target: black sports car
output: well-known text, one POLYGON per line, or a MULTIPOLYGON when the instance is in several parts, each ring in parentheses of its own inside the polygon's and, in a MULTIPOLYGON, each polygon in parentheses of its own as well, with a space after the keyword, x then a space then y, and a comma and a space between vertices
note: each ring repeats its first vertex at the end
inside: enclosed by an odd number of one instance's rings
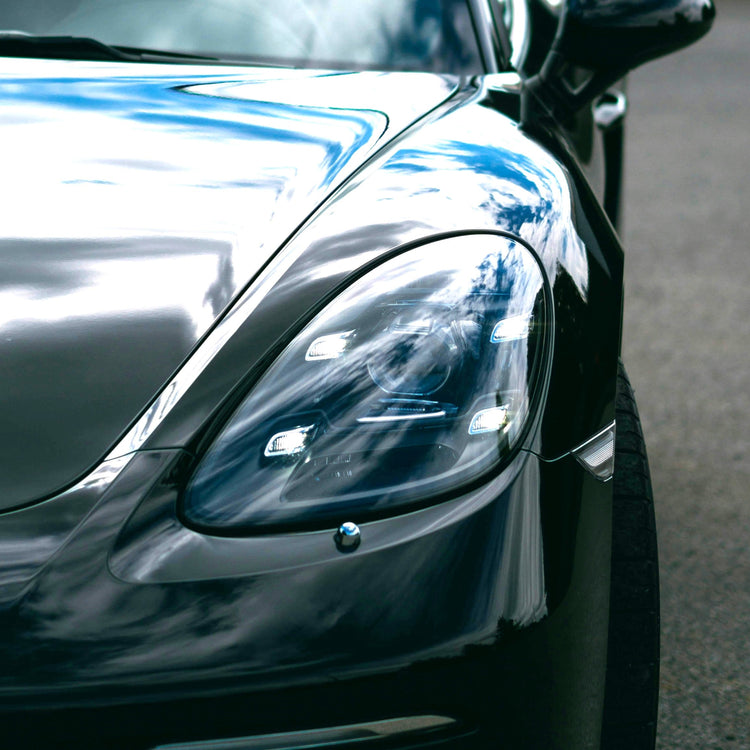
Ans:
POLYGON ((652 501, 645 450, 630 386, 620 363, 623 252, 617 236, 627 73, 634 66, 693 42, 711 27, 713 0, 141 0, 25 0, 0 6, 0 414, 0 748, 354 748, 653 748, 658 680, 658 578, 652 501))

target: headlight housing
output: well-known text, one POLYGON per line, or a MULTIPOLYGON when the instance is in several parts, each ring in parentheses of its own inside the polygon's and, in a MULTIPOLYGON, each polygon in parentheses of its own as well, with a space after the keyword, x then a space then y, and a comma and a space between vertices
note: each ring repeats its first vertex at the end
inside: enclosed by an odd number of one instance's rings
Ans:
POLYGON ((346 519, 361 521, 437 501, 461 487, 501 468, 522 440, 540 373, 551 311, 542 270, 535 256, 519 242, 498 234, 478 233, 434 240, 392 256, 353 282, 308 323, 260 378, 204 454, 182 498, 182 513, 189 524, 219 532, 258 532, 335 525, 346 519))

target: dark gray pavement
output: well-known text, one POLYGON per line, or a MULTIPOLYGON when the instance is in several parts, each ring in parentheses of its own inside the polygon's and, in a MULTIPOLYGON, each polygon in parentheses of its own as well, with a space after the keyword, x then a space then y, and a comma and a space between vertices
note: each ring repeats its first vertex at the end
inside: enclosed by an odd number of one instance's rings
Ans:
POLYGON ((662 578, 662 664, 659 745, 660 749, 750 748, 750 1, 718 0, 718 18, 711 34, 692 48, 644 67, 631 76, 624 241, 626 248, 626 294, 624 359, 635 387, 649 450, 656 499, 662 578))

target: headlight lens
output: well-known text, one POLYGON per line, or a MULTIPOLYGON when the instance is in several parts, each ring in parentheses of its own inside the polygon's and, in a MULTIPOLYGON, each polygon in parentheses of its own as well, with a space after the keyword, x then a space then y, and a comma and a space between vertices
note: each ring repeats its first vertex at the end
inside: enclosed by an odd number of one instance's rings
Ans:
POLYGON ((307 325, 261 377, 203 457, 183 497, 182 510, 188 522, 208 529, 257 531, 334 524, 347 519, 361 520, 430 502, 488 472, 497 470, 519 441, 528 414, 535 379, 540 368, 547 314, 543 276, 535 257, 519 243, 495 234, 471 234, 433 241, 397 255, 356 280, 307 325))

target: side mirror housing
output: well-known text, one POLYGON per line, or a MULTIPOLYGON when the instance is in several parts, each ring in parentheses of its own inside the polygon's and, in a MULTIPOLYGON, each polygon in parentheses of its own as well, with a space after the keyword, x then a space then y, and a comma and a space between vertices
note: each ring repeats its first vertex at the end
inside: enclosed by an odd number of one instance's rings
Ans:
POLYGON ((601 94, 629 71, 646 62, 689 45, 707 33, 715 17, 714 0, 566 0, 551 49, 539 73, 528 81, 524 121, 534 116, 534 106, 541 105, 558 117, 570 116, 601 94))

